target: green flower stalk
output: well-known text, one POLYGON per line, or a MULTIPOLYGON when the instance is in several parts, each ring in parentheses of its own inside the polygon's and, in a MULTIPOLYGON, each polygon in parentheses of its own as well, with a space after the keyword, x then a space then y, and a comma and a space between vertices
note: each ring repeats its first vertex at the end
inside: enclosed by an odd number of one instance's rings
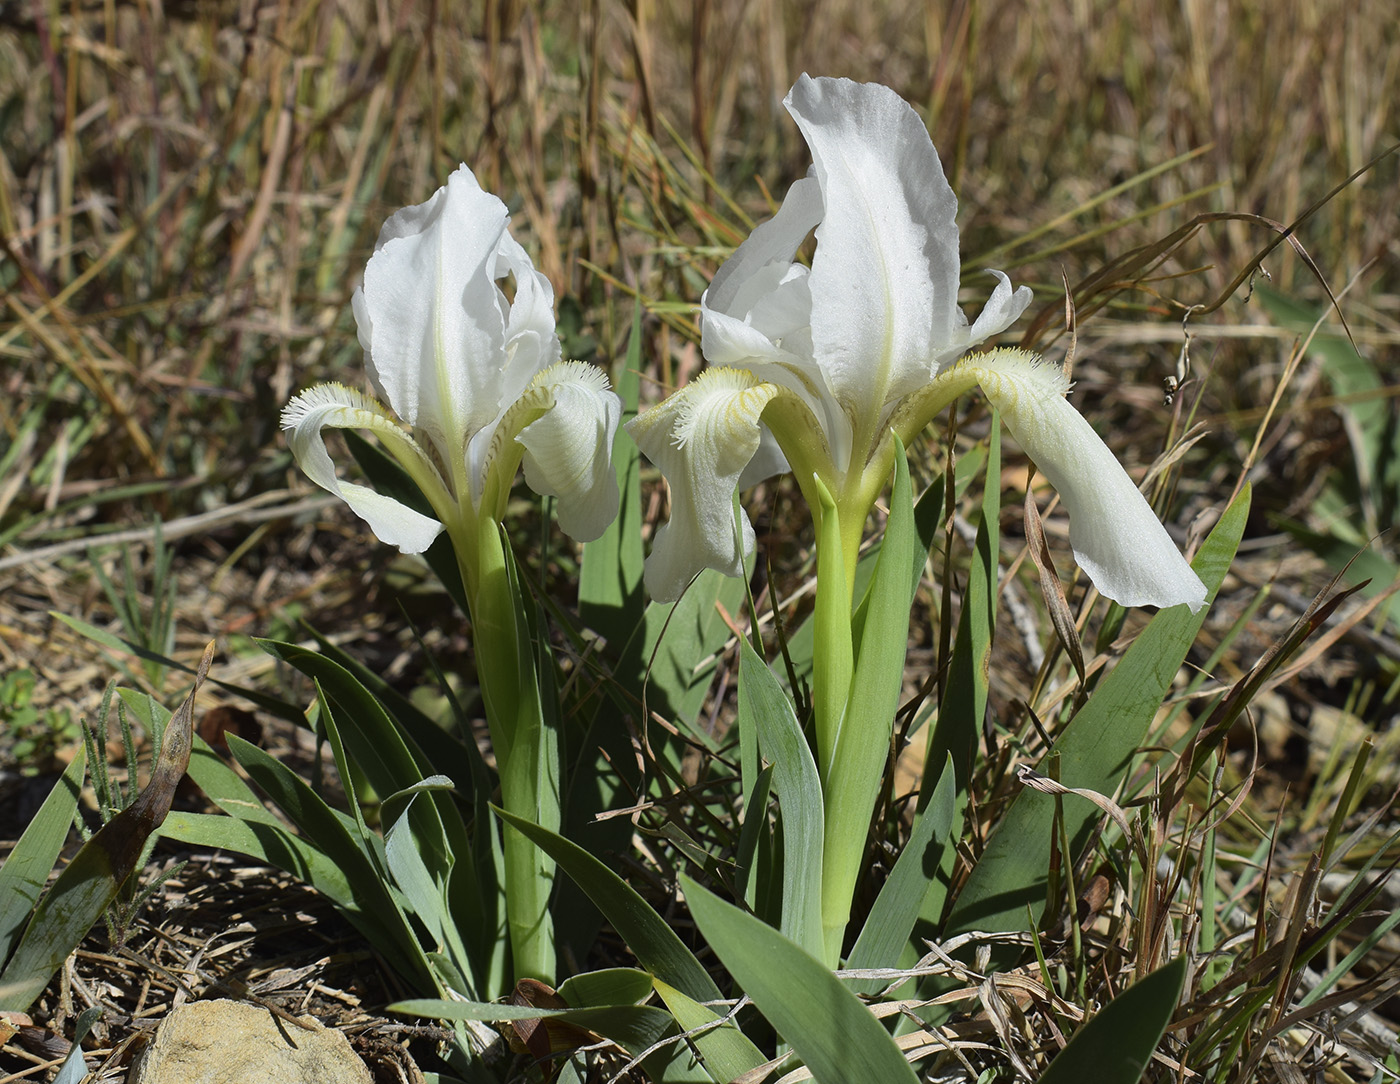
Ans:
MULTIPOLYGON (((556 832, 560 826, 559 779, 551 777, 555 737, 544 732, 539 685, 525 630, 523 605, 501 524, 514 480, 523 463, 526 481, 537 493, 556 497, 560 526, 577 540, 593 540, 616 518, 619 496, 610 456, 622 406, 601 371, 581 362, 561 361, 550 285, 509 232, 506 207, 463 166, 426 203, 401 209, 386 222, 352 303, 368 373, 378 400, 334 383, 298 394, 285 409, 281 420, 297 462, 315 483, 345 500, 380 540, 408 553, 422 552, 444 530, 453 543, 472 619, 476 667, 500 776, 504 808, 556 832), (339 479, 320 435, 325 426, 370 430, 416 483, 435 514, 427 517, 384 494, 339 479), (498 282, 513 278, 513 298, 507 298, 498 282)), ((555 969, 553 931, 547 911, 554 865, 517 831, 504 830, 506 910, 516 975, 552 981, 555 969)))
MULTIPOLYGON (((818 764, 827 811, 822 890, 827 963, 836 964, 879 780, 868 758, 843 754, 853 744, 888 745, 893 718, 870 718, 862 705, 849 702, 855 665, 850 611, 858 548, 870 511, 892 474, 896 457, 954 398, 979 385, 1025 450, 1059 492, 1069 513, 1075 557, 1102 593, 1126 605, 1204 605, 1205 589, 1103 441, 1065 399, 1069 384, 1060 370, 1019 349, 964 356, 968 350, 1008 327, 1028 306, 1031 292, 993 270, 998 285, 971 325, 958 306, 959 258, 956 201, 926 130, 914 110, 886 87, 803 75, 785 101, 813 153, 812 173, 792 185, 775 217, 759 225, 718 272, 701 301, 702 347, 711 369, 629 424, 628 430, 670 483, 672 519, 657 532, 646 568, 647 587, 658 600, 675 599, 703 567, 740 575, 755 535, 743 511, 735 531, 733 493, 775 474, 791 469, 815 520, 818 561, 813 697, 818 764), (818 245, 810 268, 793 261, 796 250, 814 230, 818 245)), ((901 643, 907 627, 887 627, 872 634, 901 643)))

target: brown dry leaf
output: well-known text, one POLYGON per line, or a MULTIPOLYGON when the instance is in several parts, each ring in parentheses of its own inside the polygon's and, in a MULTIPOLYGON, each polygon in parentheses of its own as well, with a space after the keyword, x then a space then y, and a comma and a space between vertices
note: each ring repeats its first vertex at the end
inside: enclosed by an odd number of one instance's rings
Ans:
POLYGON ((1077 628, 1068 604, 1063 587, 1054 567, 1045 538, 1041 519, 1031 486, 1027 484, 1024 505, 1024 520, 1028 551, 1038 571, 1041 590, 1057 636, 1070 658, 1082 687, 1085 678, 1086 670, 1077 628))

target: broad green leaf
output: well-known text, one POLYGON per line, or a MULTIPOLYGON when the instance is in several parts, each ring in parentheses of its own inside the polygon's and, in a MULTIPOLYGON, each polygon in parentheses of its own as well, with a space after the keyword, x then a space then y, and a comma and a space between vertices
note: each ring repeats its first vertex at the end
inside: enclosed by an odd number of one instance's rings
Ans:
POLYGON ((814 954, 822 951, 821 885, 823 852, 823 797, 816 765, 792 705, 777 679, 746 638, 741 643, 738 726, 755 728, 765 758, 772 763, 774 784, 777 791, 782 818, 784 868, 781 930, 787 938, 814 954))
POLYGON ((287 872, 314 888, 347 913, 349 918, 374 938, 385 938, 384 925, 372 919, 367 925, 356 920, 359 908, 345 872, 320 850, 292 833, 269 812, 270 821, 255 818, 173 811, 161 827, 160 836, 196 847, 224 850, 248 856, 287 872))
MULTIPOLYGON (((349 757, 380 796, 408 789, 432 774, 466 768, 466 757, 462 755, 460 766, 433 762, 416 744, 411 742, 380 701, 340 664, 315 651, 279 641, 259 640, 258 645, 314 680, 321 691, 339 708, 328 723, 323 715, 323 722, 336 727, 340 733, 333 745, 343 740, 345 748, 337 763, 344 784, 351 787, 353 778, 346 763, 339 762, 349 757)), ((420 845, 431 848, 439 861, 445 863, 451 851, 443 821, 460 820, 447 794, 437 794, 435 803, 415 803, 416 827, 420 845)), ((466 837, 459 831, 457 843, 464 843, 466 837)), ((439 731, 442 739, 456 745, 448 736, 439 731)))
MULTIPOLYGON (((1194 615, 1182 604, 1157 613, 1081 709, 1056 738, 1055 751, 1060 759, 1059 779, 1063 785, 1113 795, 1134 764, 1136 752, 1209 611, 1207 607, 1194 615)), ((1001 818, 955 904, 944 934, 976 930, 1010 931, 1027 929, 1028 913, 1037 923, 1044 908, 1051 854, 1055 798, 1024 787, 1001 818)), ((1213 599, 1231 563, 1246 523, 1251 493, 1247 487, 1219 520, 1192 563, 1207 589, 1207 601, 1213 599)), ((1089 802, 1070 798, 1062 803, 1068 834, 1075 848, 1082 847, 1101 810, 1089 802)))
POLYGON ((146 842, 167 817, 177 784, 184 774, 190 758, 195 696, 210 667, 215 644, 208 643, 191 690, 168 724, 148 783, 137 798, 89 839, 38 903, 11 959, 0 976, 0 1009, 24 1011, 43 990, 49 979, 115 898, 120 889, 139 864, 146 842))
POLYGON ((703 967, 666 922, 638 893, 598 859, 561 836, 493 807, 498 816, 525 835, 555 860, 560 868, 579 885, 608 920, 642 965, 652 974, 699 1001, 719 1000, 721 994, 703 967))
POLYGON ((86 747, 80 745, 75 756, 31 820, 13 849, 0 866, 0 965, 7 958, 43 889, 67 838, 79 801, 86 762, 86 747))
POLYGON ((689 1041, 700 1050, 703 1066, 715 1084, 725 1084, 761 1065, 768 1059, 732 1021, 721 1025, 714 1025, 721 1018, 718 1014, 657 979, 654 987, 683 1032, 690 1032, 702 1028, 707 1029, 690 1036, 689 1041))
POLYGON ((587 972, 572 976, 559 986, 558 993, 571 1007, 641 1004, 649 997, 654 979, 648 972, 633 968, 613 968, 587 972))
POLYGON ((487 932, 468 926, 469 918, 454 915, 450 909, 446 889, 449 871, 429 872, 411 829, 412 820, 404 816, 389 829, 385 839, 385 861, 396 886, 434 941, 433 948, 443 953, 453 965, 456 976, 465 988, 460 992, 475 997, 479 992, 479 980, 487 961, 474 957, 464 938, 487 932))
MULTIPOLYGON (((907 944, 931 885, 940 868, 942 854, 954 824, 957 808, 955 771, 949 756, 932 796, 916 820, 909 839, 876 900, 847 961, 847 967, 854 969, 897 967, 901 952, 907 944)), ((889 984, 882 980, 848 980, 848 984, 856 993, 871 994, 889 984)))
POLYGON ((382 863, 376 851, 377 839, 355 838, 356 822, 346 815, 337 813, 298 776, 264 751, 234 735, 227 736, 231 752, 256 783, 288 817, 346 876, 359 910, 382 929, 385 940, 379 944, 382 952, 396 951, 396 962, 407 976, 429 987, 433 985, 430 968, 415 935, 384 879, 382 863))
POLYGON ((612 1040, 634 1055, 658 1041, 674 1023, 670 1013, 657 1007, 634 1005, 614 1005, 553 1010, 496 1003, 431 999, 409 999, 388 1005, 389 1011, 444 1020, 498 1022, 547 1018, 572 1024, 612 1040))
POLYGON ((819 1084, 915 1084, 917 1078, 892 1037, 861 1001, 841 984, 829 968, 756 918, 724 902, 682 874, 681 886, 699 929, 741 988, 811 1071, 819 1084))
MULTIPOLYGON (((387 830, 384 840, 385 860, 389 874, 416 916, 426 929, 432 941, 432 948, 440 950, 448 944, 454 930, 452 917, 447 910, 444 892, 427 867, 418 848, 408 818, 402 818, 387 830)), ((461 967, 465 962, 459 953, 448 953, 461 967)))
POLYGON ((1179 958, 1150 974, 1119 995, 1073 1034, 1068 1043, 1039 1078, 1039 1084, 1082 1084, 1088 1080, 1098 1084, 1138 1084, 1172 1017, 1182 990, 1187 970, 1186 958, 1179 958))

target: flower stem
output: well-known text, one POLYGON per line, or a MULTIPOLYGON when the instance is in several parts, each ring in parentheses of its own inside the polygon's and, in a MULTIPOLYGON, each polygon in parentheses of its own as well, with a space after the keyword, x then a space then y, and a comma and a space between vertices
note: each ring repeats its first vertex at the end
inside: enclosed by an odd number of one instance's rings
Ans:
MULTIPOLYGON (((471 612, 476 670, 500 777, 502 806, 510 812, 557 833, 561 822, 560 783, 557 773, 557 734, 545 724, 541 693, 514 563, 498 522, 486 514, 452 533, 471 612)), ((516 977, 553 981, 555 965, 553 926, 548 910, 555 864, 521 833, 507 826, 503 831, 505 907, 516 977)))
POLYGON ((825 791, 845 711, 854 665, 851 619, 852 567, 844 558, 844 533, 838 508, 826 486, 814 476, 820 504, 813 509, 817 524, 817 556, 818 568, 815 613, 815 632, 812 677, 812 697, 819 772, 825 791))

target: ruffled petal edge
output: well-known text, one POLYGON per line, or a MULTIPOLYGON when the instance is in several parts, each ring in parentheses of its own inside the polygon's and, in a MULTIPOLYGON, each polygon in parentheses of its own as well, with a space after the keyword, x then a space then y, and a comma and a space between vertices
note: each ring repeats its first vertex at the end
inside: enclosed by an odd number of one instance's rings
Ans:
POLYGON ((611 389, 606 374, 596 367, 580 361, 563 361, 543 370, 530 387, 546 391, 552 404, 538 419, 523 427, 515 439, 524 448, 523 463, 527 484, 537 493, 557 498, 557 517, 562 531, 580 541, 591 541, 601 536, 617 515, 620 497, 610 454, 621 416, 621 401, 611 389))

